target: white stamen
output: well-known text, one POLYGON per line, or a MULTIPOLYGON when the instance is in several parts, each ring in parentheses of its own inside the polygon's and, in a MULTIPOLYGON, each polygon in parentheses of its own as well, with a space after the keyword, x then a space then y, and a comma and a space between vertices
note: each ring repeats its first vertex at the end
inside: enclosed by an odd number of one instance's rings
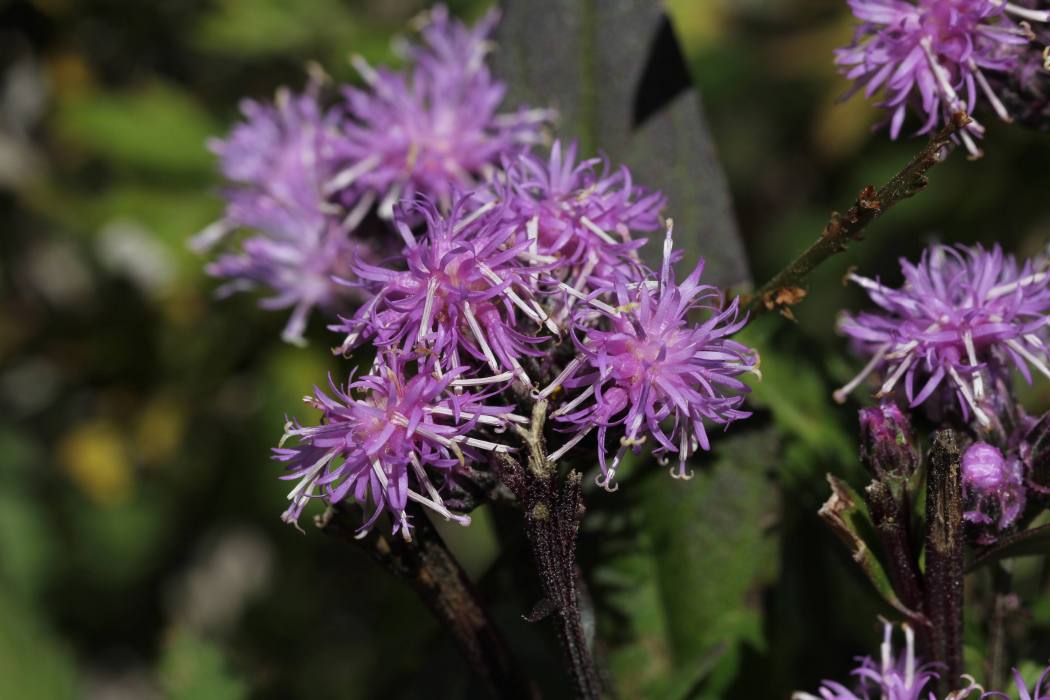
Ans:
POLYGON ((377 209, 377 212, 381 219, 389 220, 393 220, 393 207, 400 197, 401 191, 401 184, 394 184, 387 192, 384 196, 377 209))
POLYGON ((1013 282, 993 287, 986 295, 988 299, 993 299, 1010 293, 1021 287, 1036 283, 1041 283, 1047 279, 1048 273, 1043 272, 1032 274, 1013 282))
POLYGON ((351 57, 351 64, 368 84, 373 86, 377 83, 379 78, 378 74, 361 55, 356 54, 351 57))
POLYGON ((970 364, 976 370, 973 373, 973 390, 975 399, 979 401, 983 399, 983 379, 979 370, 976 369, 979 363, 977 361, 975 348, 970 330, 966 330, 963 335, 963 340, 967 353, 970 364))
MULTIPOLYGON (((466 420, 477 420, 478 423, 495 427, 505 426, 506 422, 511 422, 523 425, 527 425, 530 421, 527 417, 512 413, 501 414, 497 416, 486 414, 477 414, 465 411, 459 411, 458 416, 466 420)), ((457 415, 452 409, 440 406, 434 406, 424 409, 428 412, 437 415, 451 417, 457 415)))
POLYGON ((1045 363, 1027 349, 1015 339, 1006 340, 1006 344, 1021 355, 1041 373, 1050 378, 1050 370, 1045 363))
POLYGON ((982 425, 986 427, 990 425, 991 421, 981 408, 976 403, 970 391, 969 385, 962 380, 955 368, 949 365, 947 372, 956 384, 960 392, 978 420, 982 425))
POLYGON ((611 236, 598 226, 586 216, 582 216, 580 219, 580 223, 605 242, 610 245, 616 245, 617 243, 611 236))
POLYGON ((208 250, 218 243, 224 238, 235 230, 236 226, 224 219, 220 219, 207 226, 197 234, 190 239, 189 244, 190 249, 197 253, 202 253, 208 250))
POLYGON ((844 403, 848 395, 860 385, 880 363, 886 354, 890 346, 888 343, 879 347, 875 354, 858 374, 848 383, 834 392, 833 393, 833 399, 840 404, 844 403))
POLYGON ((1050 11, 1042 11, 1034 10, 1019 6, 1004 0, 989 0, 990 4, 1000 7, 1004 7, 1005 11, 1018 17, 1032 21, 1041 23, 1050 22, 1050 11))
POLYGON ((1013 121, 1008 111, 994 91, 989 83, 972 58, 968 60, 968 65, 971 71, 975 76, 978 84, 998 116, 1005 122, 1009 123, 1013 121))
POLYGON ((376 199, 376 194, 372 191, 367 191, 361 198, 344 219, 341 225, 343 230, 348 233, 356 229, 371 208, 376 199))
POLYGON ((486 203, 462 219, 455 223, 452 229, 452 233, 457 233, 470 224, 495 207, 495 202, 491 201, 486 203))
POLYGON ((571 438, 555 452, 548 455, 547 460, 549 462, 554 463, 577 444, 590 433, 594 426, 592 425, 580 431, 571 438))
POLYGON ((436 277, 431 277, 428 283, 426 296, 420 326, 417 335, 417 340, 422 342, 425 336, 430 334, 431 317, 438 281, 436 277))
POLYGON ((915 357, 910 355, 905 358, 884 383, 877 394, 880 398, 889 394, 902 376, 914 362, 915 357))
POLYGON ((563 405, 551 414, 554 417, 566 414, 571 411, 595 392, 595 386, 592 384, 586 388, 583 392, 569 402, 563 405))
POLYGON ((591 299, 586 295, 563 282, 558 282, 558 288, 575 298, 585 302, 611 315, 615 316, 619 316, 619 311, 613 307, 596 299, 591 299))
POLYGON ((495 372, 499 372, 499 364, 490 347, 484 335, 470 306, 469 302, 464 302, 463 310, 469 326, 483 353, 490 368, 495 372))
POLYGON ((349 186, 360 176, 367 173, 375 168, 382 161, 378 155, 372 155, 365 159, 357 162, 351 166, 343 170, 336 175, 324 186, 323 191, 324 195, 330 195, 343 189, 349 186))
POLYGON ((577 370, 581 362, 578 358, 573 358, 549 385, 539 392, 535 398, 540 399, 545 398, 555 391, 557 388, 577 370))
POLYGON ((479 386, 507 381, 515 378, 515 372, 508 371, 489 377, 467 378, 454 380, 449 384, 454 387, 479 386))

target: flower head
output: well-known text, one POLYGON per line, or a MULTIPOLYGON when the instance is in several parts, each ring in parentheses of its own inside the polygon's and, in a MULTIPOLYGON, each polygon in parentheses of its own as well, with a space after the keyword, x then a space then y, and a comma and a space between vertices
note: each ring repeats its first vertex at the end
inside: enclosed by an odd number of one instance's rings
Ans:
POLYGON ((638 450, 647 439, 653 440, 653 453, 664 460, 671 453, 678 455, 678 467, 671 470, 674 477, 689 478, 685 460, 699 448, 710 449, 705 421, 723 426, 751 414, 740 408, 748 388, 738 377, 757 368, 757 353, 729 337, 745 326, 737 298, 724 309, 721 290, 700 283, 703 261, 681 284, 676 283, 671 266, 672 250, 671 226, 669 221, 661 271, 658 280, 629 283, 620 280, 609 292, 615 307, 593 295, 576 311, 574 341, 579 355, 541 395, 548 395, 559 386, 582 391, 552 414, 577 433, 549 458, 555 460, 597 428, 601 485, 613 491, 616 470, 627 449, 638 450), (611 428, 624 433, 611 462, 606 453, 606 435, 611 428), (709 318, 695 325, 687 317, 694 312, 705 312, 709 318))
POLYGON ((577 145, 573 143, 563 150, 560 142, 555 142, 546 160, 531 154, 524 154, 506 163, 504 177, 493 184, 495 198, 507 202, 505 212, 519 231, 525 231, 533 241, 528 251, 540 260, 552 264, 554 273, 561 279, 568 279, 579 291, 588 292, 596 288, 589 283, 592 276, 610 280, 610 268, 623 270, 622 261, 645 243, 645 239, 632 239, 631 232, 653 232, 662 226, 660 211, 667 201, 663 194, 636 186, 627 166, 612 171, 608 162, 598 158, 577 162, 577 145))
POLYGON ((927 698, 933 700, 935 696, 929 686, 938 676, 932 664, 922 664, 916 659, 914 633, 908 624, 902 624, 906 644, 903 652, 895 655, 892 642, 893 626, 885 621, 883 640, 878 661, 868 657, 859 658, 860 665, 851 673, 857 680, 853 690, 835 681, 827 680, 822 683, 818 696, 800 692, 793 694, 793 700, 918 700, 927 698))
POLYGON ((1030 261, 1020 267, 997 246, 990 251, 980 247, 934 245, 924 252, 918 264, 900 260, 905 282, 898 290, 852 273, 849 278, 864 288, 880 310, 844 316, 838 327, 871 360, 858 376, 834 395, 840 402, 872 372, 878 371, 885 377, 878 395, 886 396, 901 384, 912 407, 920 405, 946 385, 956 398, 965 418, 972 414, 983 427, 991 426, 993 417, 985 407, 989 391, 1003 383, 998 380, 1012 364, 1031 382, 1030 366, 1050 378, 1046 329, 1050 316, 1050 274, 1035 270, 1030 261))
POLYGON ((294 421, 287 424, 281 446, 274 449, 274 458, 286 464, 287 474, 282 478, 299 481, 288 497, 292 503, 281 518, 294 524, 311 498, 322 498, 329 504, 351 499, 364 506, 371 502, 375 509, 361 529, 369 529, 384 511, 392 515, 395 532, 403 528, 407 537, 410 524, 404 510, 410 499, 462 524, 470 524, 469 516, 453 514, 443 503, 438 486, 479 450, 507 450, 501 446, 468 435, 478 425, 505 426, 511 415, 508 407, 487 406, 483 397, 466 391, 446 391, 455 383, 457 372, 450 372, 439 378, 433 375, 433 365, 423 365, 415 376, 406 376, 407 365, 394 359, 377 364, 374 373, 349 382, 345 391, 330 381, 331 396, 318 389, 304 400, 323 414, 318 425, 304 426, 294 421), (295 447, 283 447, 287 440, 295 440, 295 447))
POLYGON ((964 498, 970 508, 964 513, 965 520, 977 526, 992 526, 992 532, 980 532, 979 541, 986 544, 995 541, 995 531, 1003 531, 1012 526, 1023 511, 1026 499, 1025 470, 1022 460, 1016 454, 1004 455, 998 448, 983 442, 976 442, 964 452, 961 462, 964 498))
MULTIPOLYGON (((1050 700, 1050 667, 1047 667, 1040 675, 1030 693, 1023 677, 1016 668, 1012 669, 1018 700, 1050 700)), ((988 698, 1011 700, 1011 695, 998 691, 991 691, 981 695, 981 700, 988 698)))
POLYGON ((274 105, 247 100, 240 105, 246 120, 234 127, 226 140, 213 140, 209 146, 220 157, 220 169, 232 184, 225 192, 227 203, 224 217, 204 230, 192 243, 198 249, 208 248, 239 228, 254 231, 235 251, 223 254, 206 268, 211 275, 229 280, 219 291, 220 295, 258 287, 274 292, 260 304, 271 309, 294 308, 282 335, 285 341, 300 342, 310 311, 318 305, 333 311, 341 306, 351 291, 333 281, 333 273, 345 273, 350 259, 363 254, 364 244, 351 240, 346 229, 326 210, 322 188, 333 170, 330 158, 338 113, 321 109, 318 99, 319 85, 315 80, 302 95, 280 90, 274 105))
MULTIPOLYGON (((1050 13, 1028 9, 1003 0, 848 0, 853 13, 861 22, 851 45, 837 51, 835 60, 846 77, 855 81, 854 90, 864 89, 867 98, 882 90, 883 98, 879 105, 890 111, 890 137, 896 139, 902 128, 907 110, 914 107, 925 120, 917 134, 924 134, 947 122, 955 112, 972 113, 980 96, 984 97, 1000 118, 1009 121, 1011 117, 985 74, 1008 71, 1015 66, 1023 50, 1033 37, 1028 21, 1050 22, 1050 13)), ((971 121, 959 136, 973 156, 980 153, 972 139, 983 135, 984 129, 977 121, 971 121)))
POLYGON ((472 29, 451 18, 443 5, 431 10, 421 33, 423 43, 407 49, 411 66, 405 73, 370 66, 358 57, 353 60, 367 87, 344 89, 350 121, 345 127, 339 153, 344 168, 326 184, 326 191, 339 194, 340 199, 354 210, 367 209, 378 200, 380 216, 390 219, 397 200, 411 200, 420 195, 447 204, 457 191, 472 186, 480 173, 499 164, 501 157, 540 140, 540 127, 551 119, 548 110, 525 110, 514 113, 497 113, 506 92, 505 85, 493 78, 484 60, 489 48, 488 36, 498 15, 490 13, 472 29))
POLYGON ((414 208, 425 221, 426 233, 417 241, 400 213, 396 224, 407 242, 403 253, 406 271, 362 263, 354 265, 355 274, 375 296, 351 318, 332 328, 347 333, 344 351, 370 338, 378 347, 433 354, 446 371, 484 364, 501 379, 516 376, 526 384, 530 383, 518 359, 522 356, 544 354, 535 347, 547 338, 522 333, 519 320, 523 315, 538 326, 549 320, 531 295, 531 277, 518 256, 528 243, 511 241, 512 230, 503 224, 498 212, 490 216, 485 210, 468 211, 468 198, 458 198, 447 217, 432 203, 421 203, 414 208))

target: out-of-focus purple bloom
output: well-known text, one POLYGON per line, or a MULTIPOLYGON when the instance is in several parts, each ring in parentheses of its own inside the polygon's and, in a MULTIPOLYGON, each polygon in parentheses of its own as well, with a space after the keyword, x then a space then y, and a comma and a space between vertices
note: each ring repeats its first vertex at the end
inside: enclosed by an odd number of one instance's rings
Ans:
POLYGON ((269 309, 294 308, 282 336, 288 342, 300 342, 310 311, 317 306, 333 311, 341 307, 351 290, 332 281, 333 273, 344 273, 350 260, 361 255, 365 247, 349 238, 348 231, 326 211, 322 189, 332 172, 331 154, 339 117, 335 111, 324 111, 318 101, 319 84, 313 81, 305 92, 297 95, 281 89, 273 105, 246 100, 240 105, 246 120, 234 127, 227 139, 211 141, 210 148, 219 156, 221 172, 233 183, 225 192, 227 204, 224 217, 204 230, 192 243, 195 248, 204 250, 238 229, 249 229, 256 233, 242 242, 239 249, 222 255, 206 268, 210 275, 230 280, 218 290, 221 295, 258 287, 274 292, 260 304, 269 309))
POLYGON ((672 469, 672 476, 690 479, 685 460, 700 447, 710 449, 705 421, 724 426, 751 414, 740 407, 749 388, 737 378, 744 373, 757 370, 757 352, 729 338, 746 324, 737 299, 724 308, 721 290, 700 283, 703 260, 681 284, 676 284, 671 266, 672 248, 671 226, 669 221, 659 279, 634 283, 617 282, 611 293, 615 307, 593 295, 578 308, 574 320, 574 340, 579 354, 540 395, 550 395, 558 386, 584 390, 551 414, 576 431, 574 436, 548 458, 553 462, 596 428, 598 437, 598 454, 601 471, 598 484, 615 491, 614 478, 619 464, 628 449, 638 450, 648 438, 654 442, 653 453, 664 460, 671 452, 678 455, 678 466, 672 469), (606 436, 611 427, 625 432, 611 461, 607 458, 606 436), (687 318, 694 312, 708 313, 708 319, 695 326, 687 318))
POLYGON ((536 347, 547 338, 523 333, 519 317, 526 317, 539 328, 545 322, 558 331, 532 296, 531 268, 524 267, 518 257, 529 243, 512 241, 512 229, 502 222, 499 212, 485 209, 468 210, 469 197, 457 198, 448 216, 443 216, 433 203, 420 203, 413 208, 425 222, 426 234, 417 242, 404 219, 409 214, 403 211, 394 222, 405 239, 404 257, 408 269, 401 271, 360 262, 354 265, 355 275, 375 296, 353 316, 332 328, 347 335, 342 348, 345 352, 368 338, 381 348, 400 348, 408 353, 420 352, 437 356, 442 369, 451 370, 486 364, 499 382, 514 377, 531 386, 518 358, 545 354, 536 347))
POLYGON ((455 192, 472 187, 481 173, 499 165, 501 157, 541 141, 541 127, 552 119, 549 110, 524 110, 514 113, 497 113, 505 94, 505 85, 492 77, 484 59, 490 47, 488 37, 499 15, 492 11, 472 29, 451 18, 443 5, 431 10, 422 32, 422 44, 408 48, 409 71, 401 72, 371 67, 358 56, 353 62, 367 84, 364 89, 349 87, 344 90, 350 121, 344 128, 338 154, 343 167, 326 185, 326 191, 335 194, 354 212, 363 212, 379 201, 378 213, 390 220, 397 200, 413 200, 418 194, 447 205, 455 192))
POLYGON ((905 282, 899 290, 851 273, 848 277, 864 288, 882 311, 843 316, 838 326, 870 360, 858 376, 834 395, 840 402, 872 372, 880 371, 884 381, 877 395, 886 396, 901 384, 912 407, 924 403, 946 380, 966 419, 972 413, 982 426, 989 427, 995 417, 984 407, 994 387, 1005 385, 1000 380, 1012 364, 1031 383, 1030 366, 1049 378, 1047 328, 1050 317, 1050 275, 1044 271, 1036 272, 1030 260, 1020 267, 997 246, 989 251, 981 247, 935 245, 925 251, 917 265, 900 260, 905 282))
MULTIPOLYGON (((1048 681, 1050 677, 1050 667, 1047 667, 1040 676, 1030 692, 1023 678, 1017 668, 1013 669, 1014 680, 1019 700, 1050 700, 1050 685, 1048 681)), ((1011 696, 1001 691, 991 691, 981 694, 981 700, 992 698, 1007 700, 1012 700, 1011 696)))
POLYGON ((901 654, 894 654, 892 640, 893 626, 887 621, 884 625, 884 638, 880 650, 880 659, 876 661, 870 657, 859 658, 860 665, 851 673, 858 678, 853 688, 835 681, 827 680, 822 683, 817 695, 801 692, 793 693, 792 700, 918 700, 926 698, 934 700, 936 696, 929 687, 938 676, 933 664, 921 664, 915 654, 914 633, 907 624, 902 624, 906 643, 905 648, 901 654))
MULTIPOLYGON (((1050 22, 1050 13, 1026 8, 999 0, 848 0, 853 13, 861 22, 851 45, 836 51, 836 62, 846 77, 855 81, 854 90, 863 90, 869 98, 881 89, 884 97, 879 105, 890 111, 889 124, 891 138, 897 139, 908 109, 912 107, 922 114, 925 121, 917 133, 924 134, 946 122, 957 112, 972 113, 979 98, 983 96, 1002 120, 1010 121, 1010 116, 985 74, 1006 71, 1015 67, 1024 48, 1034 37, 1027 21, 1050 22)), ((983 134, 985 128, 973 120, 959 135, 972 156, 981 153, 972 139, 983 134)))
POLYGON ((667 201, 662 194, 636 186, 627 166, 612 171, 607 161, 597 158, 577 162, 577 145, 573 143, 563 150, 560 142, 555 142, 546 160, 532 154, 526 154, 505 163, 505 171, 493 186, 492 196, 506 203, 505 214, 516 228, 531 241, 525 254, 533 256, 535 262, 552 265, 551 273, 584 294, 594 290, 590 282, 592 276, 610 280, 610 268, 622 271, 624 260, 645 243, 645 239, 632 240, 631 232, 652 232, 662 227, 660 211, 667 201))
POLYGON ((1003 531, 1012 526, 1023 511, 1026 500, 1025 471, 1024 464, 1018 456, 1013 454, 1006 456, 997 448, 984 442, 976 442, 963 453, 961 464, 964 497, 969 508, 964 514, 965 520, 979 527, 990 526, 993 532, 979 532, 978 541, 985 545, 997 539, 993 531, 1003 531))
POLYGON ((367 531, 384 510, 392 515, 395 532, 403 528, 406 538, 410 524, 404 510, 410 499, 462 524, 470 524, 469 516, 452 514, 442 501, 438 486, 479 450, 506 451, 504 446, 468 436, 478 424, 505 428, 507 420, 515 418, 506 407, 487 406, 481 397, 468 391, 446 391, 456 383, 457 372, 448 372, 440 379, 433 375, 433 364, 423 364, 416 375, 408 379, 404 362, 378 363, 374 373, 349 382, 345 391, 330 381, 331 396, 319 389, 305 401, 322 412, 320 424, 309 426, 288 422, 280 447, 274 449, 274 458, 286 464, 286 479, 299 481, 288 497, 291 503, 281 519, 294 524, 311 498, 321 498, 330 504, 350 499, 364 506, 372 502, 376 509, 361 527, 367 531), (288 439, 297 443, 293 448, 283 446, 288 439))

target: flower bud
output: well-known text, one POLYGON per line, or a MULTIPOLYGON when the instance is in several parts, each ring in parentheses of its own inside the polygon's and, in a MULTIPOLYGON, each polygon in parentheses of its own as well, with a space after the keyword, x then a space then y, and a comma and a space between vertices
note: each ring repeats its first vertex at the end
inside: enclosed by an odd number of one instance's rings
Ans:
POLYGON ((987 544, 995 540, 997 531, 1002 531, 1014 524, 1024 508, 1027 490, 1024 481, 1024 464, 1012 452, 1007 455, 992 445, 977 441, 964 452, 961 460, 963 491, 967 506, 964 518, 981 529, 978 538, 979 543, 987 544))
POLYGON ((915 469, 919 459, 913 443, 910 422, 897 405, 892 403, 887 403, 873 408, 865 408, 860 411, 861 445, 861 459, 867 469, 873 474, 879 477, 892 476, 902 478, 909 478, 915 469))

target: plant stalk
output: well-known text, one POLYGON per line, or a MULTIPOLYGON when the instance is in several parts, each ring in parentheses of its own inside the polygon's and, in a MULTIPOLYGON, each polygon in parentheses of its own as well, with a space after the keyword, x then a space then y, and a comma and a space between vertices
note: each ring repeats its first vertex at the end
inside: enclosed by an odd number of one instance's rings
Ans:
POLYGON ((479 594, 426 515, 417 509, 412 519, 413 527, 411 542, 399 536, 386 536, 374 528, 364 537, 358 537, 359 515, 342 504, 329 507, 325 514, 317 519, 317 526, 327 534, 363 549, 388 572, 411 585, 442 626, 454 638, 461 653, 493 697, 510 699, 535 698, 539 696, 535 684, 521 672, 505 640, 481 601, 479 594))

